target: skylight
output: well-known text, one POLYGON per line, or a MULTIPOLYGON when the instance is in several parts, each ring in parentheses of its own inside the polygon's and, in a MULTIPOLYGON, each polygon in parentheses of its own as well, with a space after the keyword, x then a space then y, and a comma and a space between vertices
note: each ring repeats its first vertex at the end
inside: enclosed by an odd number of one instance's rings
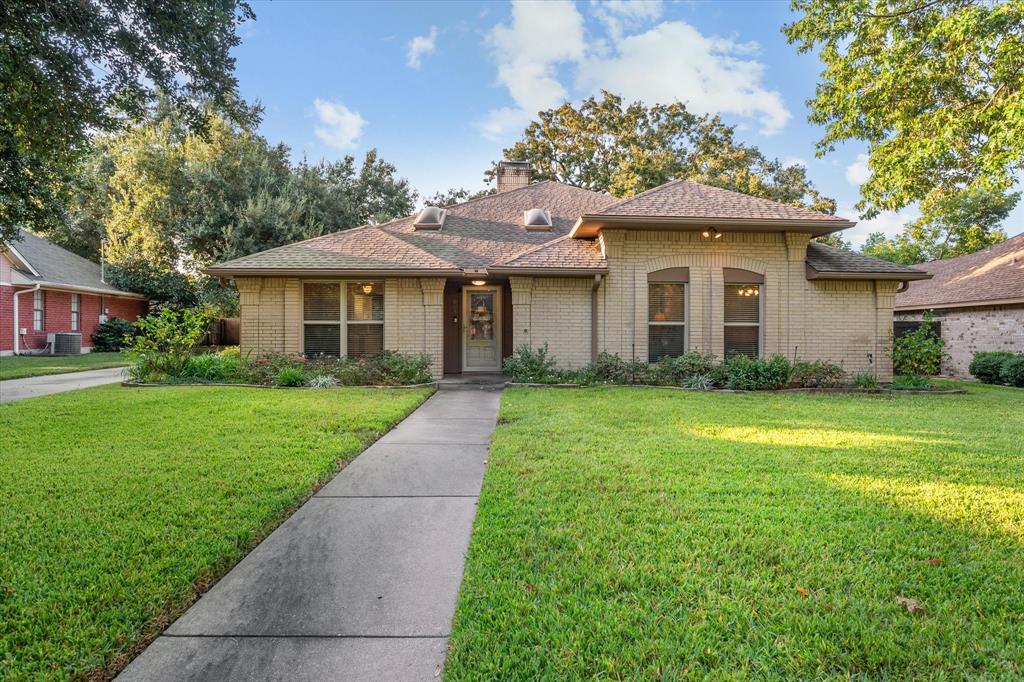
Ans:
POLYGON ((447 211, 443 208, 432 206, 426 206, 420 212, 414 222, 414 229, 431 229, 436 230, 442 228, 446 217, 447 211))
POLYGON ((550 213, 545 209, 534 208, 524 211, 524 225, 529 230, 548 230, 552 228, 552 223, 550 213))

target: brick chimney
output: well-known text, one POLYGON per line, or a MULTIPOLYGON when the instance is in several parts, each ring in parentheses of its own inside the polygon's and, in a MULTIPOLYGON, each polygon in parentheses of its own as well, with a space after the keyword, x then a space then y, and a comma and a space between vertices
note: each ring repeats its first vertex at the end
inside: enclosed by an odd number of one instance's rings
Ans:
POLYGON ((497 181, 497 192, 502 193, 507 191, 524 187, 529 185, 531 180, 531 170, 529 162, 523 161, 509 161, 503 160, 498 162, 496 175, 497 181))

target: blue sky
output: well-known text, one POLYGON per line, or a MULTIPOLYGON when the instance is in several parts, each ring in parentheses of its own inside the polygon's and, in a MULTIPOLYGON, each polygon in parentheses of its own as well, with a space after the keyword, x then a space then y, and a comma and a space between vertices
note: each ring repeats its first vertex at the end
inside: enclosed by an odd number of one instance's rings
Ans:
MULTIPOLYGON (((242 95, 266 107, 261 132, 272 142, 284 141, 297 157, 336 159, 376 147, 422 195, 460 185, 474 190, 483 186, 482 172, 515 140, 534 111, 578 100, 605 88, 645 102, 683 100, 693 111, 717 113, 740 128, 738 137, 783 160, 805 164, 818 189, 838 200, 840 215, 854 219, 864 148, 850 144, 818 160, 813 148, 822 131, 808 123, 805 101, 812 96, 820 64, 814 55, 799 55, 779 30, 792 18, 786 2, 582 2, 570 3, 542 2, 255 2, 256 21, 241 27, 242 43, 235 51, 242 95)), ((846 232, 857 244, 874 229, 893 234, 914 211, 910 208, 901 215, 886 214, 846 232)))

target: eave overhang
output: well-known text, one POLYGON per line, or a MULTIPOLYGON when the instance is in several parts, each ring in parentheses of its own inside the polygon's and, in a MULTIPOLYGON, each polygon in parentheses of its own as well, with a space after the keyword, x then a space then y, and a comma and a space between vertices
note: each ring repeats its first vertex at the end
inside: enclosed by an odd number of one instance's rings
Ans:
POLYGON ((622 216, 587 214, 578 219, 568 235, 573 238, 595 238, 603 228, 649 229, 671 231, 694 231, 709 227, 724 227, 736 232, 799 232, 819 236, 830 234, 855 226, 857 222, 834 219, 812 220, 748 219, 701 217, 697 218, 657 216, 622 216))
POLYGON ((957 308, 980 307, 984 307, 1004 305, 1017 305, 1024 304, 1024 297, 955 302, 924 304, 901 305, 897 304, 893 309, 898 312, 903 312, 946 309, 957 308))
POLYGON ((464 272, 458 269, 412 269, 352 268, 224 268, 214 266, 201 270, 206 274, 217 277, 226 278, 275 276, 286 277, 420 277, 462 276, 464 272))
POLYGON ((554 268, 532 267, 490 267, 487 271, 492 274, 509 275, 533 275, 548 276, 571 277, 575 276, 586 277, 590 277, 596 275, 603 275, 608 273, 608 268, 554 268))
POLYGON ((931 279, 932 275, 923 271, 907 272, 873 271, 819 271, 809 264, 805 263, 807 280, 862 280, 911 281, 931 279))

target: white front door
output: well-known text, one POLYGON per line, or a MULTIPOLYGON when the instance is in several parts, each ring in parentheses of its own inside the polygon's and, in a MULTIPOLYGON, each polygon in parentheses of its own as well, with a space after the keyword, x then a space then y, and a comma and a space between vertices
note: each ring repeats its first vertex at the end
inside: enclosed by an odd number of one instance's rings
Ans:
POLYGON ((467 372, 501 371, 500 289, 496 287, 468 287, 463 288, 463 317, 464 323, 463 370, 467 372))

